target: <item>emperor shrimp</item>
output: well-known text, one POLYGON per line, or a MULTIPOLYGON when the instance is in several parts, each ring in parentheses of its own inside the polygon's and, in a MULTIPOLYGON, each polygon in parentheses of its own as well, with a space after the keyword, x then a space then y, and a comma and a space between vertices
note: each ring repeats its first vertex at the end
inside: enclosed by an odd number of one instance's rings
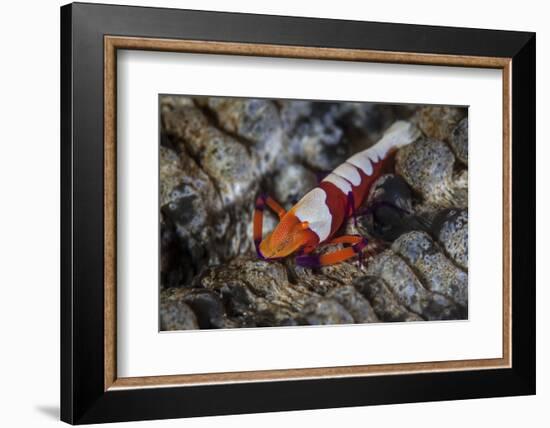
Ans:
POLYGON ((317 267, 336 264, 361 254, 368 244, 367 238, 357 235, 346 235, 336 236, 342 225, 351 217, 355 218, 357 211, 368 196, 371 186, 382 173, 387 160, 394 154, 397 149, 413 142, 419 137, 420 133, 416 126, 407 121, 396 121, 373 146, 352 156, 326 176, 317 186, 302 197, 288 212, 270 196, 261 195, 256 199, 253 223, 253 232, 254 242, 258 256, 265 260, 274 260, 296 255, 296 264, 307 267, 317 267), (265 207, 271 208, 280 219, 276 228, 262 239, 263 215, 265 207), (345 244, 344 248, 319 255, 313 253, 319 246, 345 244))

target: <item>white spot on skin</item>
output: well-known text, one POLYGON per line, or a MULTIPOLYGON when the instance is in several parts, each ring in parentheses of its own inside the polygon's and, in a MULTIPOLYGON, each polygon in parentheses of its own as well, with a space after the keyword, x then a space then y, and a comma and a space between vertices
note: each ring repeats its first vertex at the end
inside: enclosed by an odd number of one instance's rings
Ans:
POLYGON ((349 158, 346 162, 350 163, 360 169, 368 176, 372 175, 373 169, 372 164, 370 159, 366 151, 362 151, 349 158))
POLYGON ((392 149, 400 148, 413 142, 419 137, 420 133, 417 127, 409 122, 405 121, 396 121, 393 125, 388 128, 381 140, 374 145, 371 149, 375 149, 377 154, 382 158, 392 149))
POLYGON ((350 183, 346 180, 340 176, 335 174, 336 173, 330 173, 326 178, 321 181, 325 182, 329 182, 333 184, 339 189, 346 195, 350 192, 352 192, 352 188, 350 183))
POLYGON ((308 222, 310 228, 319 238, 319 242, 322 242, 329 237, 332 223, 332 216, 326 202, 327 196, 324 190, 317 187, 306 194, 293 208, 294 214, 301 222, 308 222))
POLYGON ((375 145, 374 147, 372 147, 367 150, 367 154, 373 163, 377 163, 380 160, 386 155, 384 154, 379 154, 375 145))
POLYGON ((361 182, 361 178, 356 166, 346 162, 343 163, 333 171, 333 173, 345 179, 349 182, 354 186, 358 186, 361 182))
POLYGON ((413 142, 419 137, 420 133, 416 126, 406 121, 396 121, 385 133, 383 137, 373 146, 363 151, 356 154, 348 159, 347 162, 361 169, 367 175, 371 175, 373 170, 372 166, 372 162, 376 162, 386 157, 387 153, 391 150, 407 145, 413 142))

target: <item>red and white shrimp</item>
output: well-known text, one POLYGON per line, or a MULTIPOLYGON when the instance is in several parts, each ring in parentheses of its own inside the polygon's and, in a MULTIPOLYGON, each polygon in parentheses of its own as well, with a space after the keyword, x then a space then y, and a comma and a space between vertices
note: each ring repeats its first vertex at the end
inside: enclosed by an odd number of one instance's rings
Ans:
POLYGON ((296 261, 299 265, 313 267, 335 264, 348 259, 360 253, 367 246, 367 240, 359 235, 334 236, 348 218, 355 215, 357 209, 361 206, 368 194, 371 186, 382 173, 385 162, 398 148, 411 143, 419 137, 419 131, 413 124, 403 121, 397 121, 387 130, 382 138, 373 146, 352 156, 326 176, 318 185, 299 200, 288 212, 270 196, 262 195, 257 198, 255 207, 253 229, 254 241, 259 258, 270 260, 283 258, 293 254, 298 254, 296 261), (263 212, 266 206, 273 210, 278 216, 281 222, 262 241, 263 212), (310 254, 319 246, 329 244, 348 244, 351 245, 327 254, 318 255, 310 254))

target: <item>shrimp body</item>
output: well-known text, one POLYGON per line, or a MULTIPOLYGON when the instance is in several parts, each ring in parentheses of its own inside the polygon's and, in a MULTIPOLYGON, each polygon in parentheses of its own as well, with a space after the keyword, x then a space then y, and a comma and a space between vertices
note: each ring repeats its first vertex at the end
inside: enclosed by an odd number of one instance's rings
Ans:
POLYGON ((256 208, 254 218, 254 237, 258 255, 265 259, 276 259, 300 252, 297 262, 302 265, 313 267, 337 263, 358 254, 366 245, 366 239, 356 235, 335 236, 337 232, 350 216, 354 214, 368 196, 371 186, 382 173, 385 161, 395 150, 416 140, 419 135, 418 129, 409 122, 397 121, 387 130, 382 138, 373 146, 352 156, 326 176, 319 184, 300 199, 290 210, 286 211, 270 197, 260 196, 256 202, 256 208), (279 215, 280 221, 276 228, 262 240, 262 226, 263 210, 266 205, 272 209, 279 215), (310 255, 317 246, 332 243, 352 244, 348 247, 320 256, 310 255))

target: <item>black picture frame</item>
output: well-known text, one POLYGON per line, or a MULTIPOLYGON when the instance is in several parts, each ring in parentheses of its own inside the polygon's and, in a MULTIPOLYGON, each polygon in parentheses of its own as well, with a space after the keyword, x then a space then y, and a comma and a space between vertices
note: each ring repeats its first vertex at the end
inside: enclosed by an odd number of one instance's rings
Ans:
POLYGON ((535 394, 535 42, 535 33, 259 15, 76 3, 61 7, 61 420, 77 424, 307 409, 535 394), (104 391, 104 297, 103 292, 104 258, 103 250, 104 222, 103 144, 104 130, 103 67, 105 35, 110 35, 358 49, 438 54, 502 57, 512 58, 512 367, 504 369, 459 371, 360 377, 243 383, 104 391))

